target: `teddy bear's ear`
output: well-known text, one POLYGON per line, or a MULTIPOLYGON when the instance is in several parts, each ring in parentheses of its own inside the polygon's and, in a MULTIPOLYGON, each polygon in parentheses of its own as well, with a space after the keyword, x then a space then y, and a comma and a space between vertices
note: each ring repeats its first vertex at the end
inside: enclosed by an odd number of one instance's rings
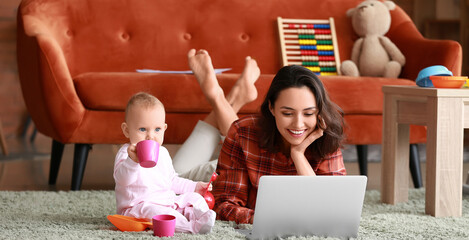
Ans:
POLYGON ((354 13, 356 9, 357 8, 352 8, 348 10, 347 9, 346 15, 347 17, 351 17, 354 13))
POLYGON ((396 6, 396 4, 394 2, 390 1, 385 1, 382 3, 384 3, 386 7, 390 10, 394 10, 396 6))

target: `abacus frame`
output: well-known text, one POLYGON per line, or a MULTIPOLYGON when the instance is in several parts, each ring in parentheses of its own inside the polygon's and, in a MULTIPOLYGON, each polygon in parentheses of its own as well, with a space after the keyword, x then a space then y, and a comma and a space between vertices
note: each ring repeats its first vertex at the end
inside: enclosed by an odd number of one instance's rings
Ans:
POLYGON ((340 75, 340 60, 339 49, 338 49, 336 32, 334 23, 334 19, 331 17, 328 19, 291 19, 279 17, 277 19, 279 35, 281 51, 282 62, 283 66, 294 65, 302 65, 302 62, 294 61, 302 58, 295 56, 290 56, 291 52, 287 50, 287 42, 291 46, 293 46, 290 41, 286 39, 287 36, 291 36, 293 34, 286 34, 285 27, 291 24, 328 24, 330 27, 332 44, 333 48, 334 55, 334 59, 337 75, 340 75))

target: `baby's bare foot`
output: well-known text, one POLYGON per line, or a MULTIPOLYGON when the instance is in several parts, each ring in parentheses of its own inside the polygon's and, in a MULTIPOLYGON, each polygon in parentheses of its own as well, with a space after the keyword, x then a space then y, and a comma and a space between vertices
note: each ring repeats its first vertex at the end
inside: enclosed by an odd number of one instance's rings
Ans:
POLYGON ((223 96, 223 91, 219 85, 217 80, 211 60, 210 56, 206 50, 202 50, 196 51, 195 49, 191 49, 188 53, 188 58, 189 66, 193 72, 200 86, 202 91, 206 97, 210 102, 216 101, 217 97, 223 96))
POLYGON ((240 77, 235 84, 230 93, 228 97, 227 95, 228 100, 232 105, 234 109, 239 109, 245 104, 254 101, 257 97, 257 90, 254 84, 260 76, 260 70, 257 64, 256 60, 255 60, 248 56, 245 60, 245 66, 243 71, 240 77))

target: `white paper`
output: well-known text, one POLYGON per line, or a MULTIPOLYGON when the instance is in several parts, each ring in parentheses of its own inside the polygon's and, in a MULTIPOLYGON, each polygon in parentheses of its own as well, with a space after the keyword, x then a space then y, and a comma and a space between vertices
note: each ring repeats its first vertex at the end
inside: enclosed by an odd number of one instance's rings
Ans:
MULTIPOLYGON (((136 71, 140 73, 156 73, 173 74, 192 74, 194 73, 190 70, 182 71, 165 71, 161 70, 145 69, 137 69, 136 71)), ((219 74, 224 72, 227 71, 231 70, 231 68, 221 68, 219 69, 214 69, 215 73, 215 74, 219 74)))

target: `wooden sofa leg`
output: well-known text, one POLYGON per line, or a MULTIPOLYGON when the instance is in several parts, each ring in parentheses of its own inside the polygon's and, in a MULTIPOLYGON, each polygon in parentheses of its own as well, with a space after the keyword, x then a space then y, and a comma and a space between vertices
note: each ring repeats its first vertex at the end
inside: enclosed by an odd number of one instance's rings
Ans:
POLYGON ((356 145, 357 154, 359 166, 360 175, 367 175, 367 160, 368 146, 366 145, 356 145))
POLYGON ((22 134, 23 139, 24 138, 26 138, 26 135, 28 131, 29 126, 32 124, 33 124, 33 131, 30 137, 30 142, 33 143, 37 134, 37 129, 32 121, 31 117, 28 115, 27 119, 26 117, 26 122, 25 122, 22 134))
POLYGON ((3 130, 1 119, 0 120, 0 144, 3 152, 3 156, 4 154, 5 156, 9 154, 6 141, 5 136, 3 130))
POLYGON ((412 178, 414 185, 415 188, 419 188, 423 187, 420 165, 419 155, 418 146, 417 144, 410 144, 410 149, 409 154, 410 152, 409 160, 409 165, 412 178))
POLYGON ((80 190, 84 173, 85 168, 88 155, 89 151, 90 150, 92 145, 90 144, 75 144, 74 155, 73 165, 72 180, 71 189, 72 191, 79 190, 80 190))
POLYGON ((35 139, 37 134, 37 130, 35 126, 33 129, 33 131, 30 137, 30 143, 33 143, 35 139))
POLYGON ((64 147, 65 145, 60 142, 53 140, 52 144, 51 157, 50 167, 49 178, 49 184, 51 185, 55 185, 56 183, 57 178, 63 153, 64 147))

